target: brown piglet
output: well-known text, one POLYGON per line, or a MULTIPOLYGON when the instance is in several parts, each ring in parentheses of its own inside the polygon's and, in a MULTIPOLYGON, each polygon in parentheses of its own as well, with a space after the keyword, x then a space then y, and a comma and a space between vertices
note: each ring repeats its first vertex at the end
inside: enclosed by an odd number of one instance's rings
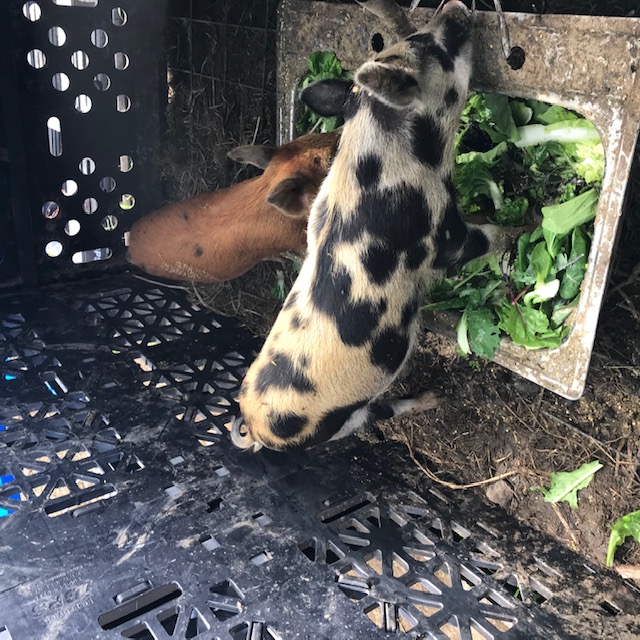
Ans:
POLYGON ((134 224, 129 234, 128 260, 150 274, 176 280, 189 280, 199 282, 218 282, 230 280, 243 274, 261 260, 292 252, 305 255, 307 242, 306 229, 310 207, 328 170, 338 145, 339 133, 306 134, 280 147, 246 145, 233 150, 228 154, 233 160, 254 165, 264 170, 261 175, 227 188, 196 196, 168 205, 145 216, 134 224))

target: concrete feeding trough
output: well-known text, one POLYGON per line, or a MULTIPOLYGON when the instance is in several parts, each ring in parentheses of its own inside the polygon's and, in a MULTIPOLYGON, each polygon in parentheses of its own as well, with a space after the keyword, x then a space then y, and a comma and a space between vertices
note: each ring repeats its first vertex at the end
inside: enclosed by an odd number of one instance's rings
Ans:
MULTIPOLYGON (((640 19, 561 15, 504 14, 511 44, 522 49, 524 60, 520 68, 512 69, 504 54, 503 41, 496 13, 477 12, 472 89, 562 105, 585 116, 597 127, 605 150, 606 166, 587 269, 570 336, 558 349, 527 350, 504 339, 495 356, 495 361, 528 379, 568 399, 578 399, 584 390, 596 329, 618 233, 621 214, 640 126, 640 19)), ((347 69, 355 69, 373 51, 371 43, 390 43, 398 39, 380 20, 356 5, 343 5, 303 0, 282 0, 279 11, 278 44, 278 97, 279 141, 284 142, 295 136, 296 86, 306 71, 306 58, 314 50, 334 50, 347 69)), ((449 333, 457 321, 452 314, 440 313, 427 316, 430 327, 449 333)), ((426 23, 432 13, 432 9, 416 9, 411 18, 415 25, 426 23)))

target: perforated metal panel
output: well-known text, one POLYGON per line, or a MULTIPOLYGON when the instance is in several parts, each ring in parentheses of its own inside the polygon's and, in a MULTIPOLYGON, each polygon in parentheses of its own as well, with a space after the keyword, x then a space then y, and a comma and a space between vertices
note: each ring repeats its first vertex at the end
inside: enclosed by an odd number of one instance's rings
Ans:
POLYGON ((501 511, 483 504, 476 494, 451 495, 434 488, 415 469, 398 444, 367 444, 355 438, 305 452, 247 454, 231 446, 226 429, 237 410, 236 396, 243 373, 259 344, 231 321, 190 305, 182 293, 124 279, 92 287, 57 288, 0 301, 0 638, 17 640, 37 638, 267 638, 547 638, 634 637, 638 632, 639 594, 613 574, 596 570, 570 552, 515 523, 501 511))
POLYGON ((3 61, 2 65, 3 107, 9 135, 8 147, 12 173, 13 224, 3 223, 9 232, 15 229, 22 256, 21 278, 27 284, 59 278, 76 278, 123 261, 125 249, 122 237, 139 214, 151 210, 160 204, 159 168, 152 158, 160 138, 160 115, 165 102, 161 97, 161 86, 166 93, 163 42, 165 1, 95 0, 12 0, 1 7, 3 61))

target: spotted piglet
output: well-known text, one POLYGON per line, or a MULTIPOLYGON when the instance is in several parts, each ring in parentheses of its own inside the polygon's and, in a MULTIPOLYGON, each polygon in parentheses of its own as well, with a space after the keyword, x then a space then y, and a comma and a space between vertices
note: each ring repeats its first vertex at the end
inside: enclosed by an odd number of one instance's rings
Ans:
POLYGON ((380 419, 436 407, 438 398, 429 390, 413 398, 381 400, 380 395, 391 385, 409 356, 416 339, 419 307, 429 284, 444 268, 478 257, 502 242, 495 228, 466 226, 458 213, 452 181, 454 136, 467 95, 471 65, 472 15, 461 1, 451 0, 427 26, 385 50, 357 70, 354 80, 329 80, 316 83, 303 91, 302 100, 321 115, 343 115, 346 120, 336 157, 312 207, 307 233, 308 255, 259 356, 251 366, 242 385, 239 398, 242 417, 232 425, 232 442, 242 448, 281 450, 341 438, 380 419))

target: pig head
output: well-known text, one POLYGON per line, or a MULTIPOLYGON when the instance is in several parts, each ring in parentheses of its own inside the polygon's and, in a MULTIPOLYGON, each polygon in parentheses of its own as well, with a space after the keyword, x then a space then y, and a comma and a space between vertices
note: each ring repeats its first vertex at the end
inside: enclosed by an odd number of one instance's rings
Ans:
POLYGON ((260 176, 211 193, 198 195, 164 207, 145 216, 134 224, 129 235, 128 260, 149 274, 177 280, 189 280, 199 282, 220 282, 239 277, 261 260, 289 252, 305 255, 306 249, 306 229, 310 207, 328 170, 338 145, 339 133, 308 134, 278 148, 263 146, 241 146, 230 152, 229 156, 236 161, 254 165, 264 170, 260 176))

